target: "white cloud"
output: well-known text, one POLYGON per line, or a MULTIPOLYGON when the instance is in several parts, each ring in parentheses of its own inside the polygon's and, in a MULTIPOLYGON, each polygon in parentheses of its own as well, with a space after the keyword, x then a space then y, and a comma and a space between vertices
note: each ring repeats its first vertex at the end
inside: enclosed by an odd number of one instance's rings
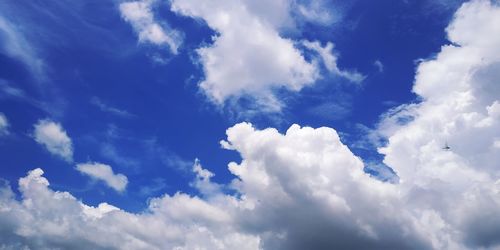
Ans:
POLYGON ((139 37, 139 42, 146 42, 158 45, 165 45, 169 46, 170 50, 173 54, 177 54, 182 40, 179 31, 169 28, 166 24, 162 24, 156 20, 152 11, 152 6, 158 1, 154 0, 141 0, 137 1, 125 2, 120 4, 119 8, 123 19, 130 23, 139 37))
POLYGON ((298 1, 296 8, 298 13, 308 22, 320 24, 325 26, 330 25, 334 23, 339 20, 338 14, 332 8, 328 8, 327 2, 324 0, 311 0, 309 1, 298 1))
POLYGON ((211 196, 220 194, 221 190, 221 185, 219 185, 211 181, 211 178, 215 176, 215 174, 206 169, 203 168, 198 159, 196 159, 194 164, 192 170, 196 175, 196 176, 195 180, 190 184, 194 187, 198 190, 199 190, 202 195, 207 196, 211 196))
POLYGON ((418 67, 413 91, 422 98, 422 102, 403 109, 404 116, 413 118, 404 124, 395 124, 401 113, 397 112, 384 120, 381 127, 389 137, 388 145, 379 151, 386 155, 384 162, 396 171, 401 181, 400 188, 406 196, 411 197, 409 207, 428 211, 431 217, 424 219, 423 213, 420 220, 426 220, 439 226, 434 233, 435 248, 456 248, 451 244, 462 244, 471 249, 499 247, 500 241, 496 236, 500 230, 500 202, 499 196, 500 172, 498 166, 500 155, 494 146, 500 135, 500 118, 497 111, 500 95, 500 86, 498 82, 500 75, 500 6, 489 1, 472 1, 463 5, 457 12, 447 31, 448 37, 452 44, 443 46, 435 58, 423 61, 418 67), (446 143, 450 146, 450 150, 441 149, 446 143), (388 125, 394 129, 387 130, 388 125))
POLYGON ((0 136, 1 136, 9 134, 8 127, 9 127, 9 123, 8 120, 4 114, 0 112, 0 136))
POLYGON ((51 153, 60 157, 69 162, 73 162, 73 151, 72 142, 65 131, 60 124, 47 119, 39 120, 34 126, 34 139, 40 144, 44 146, 51 153))
POLYGON ((357 72, 353 71, 347 71, 339 69, 337 63, 337 56, 333 53, 333 49, 334 45, 330 42, 327 42, 325 46, 321 46, 319 41, 310 42, 312 41, 302 41, 305 47, 316 52, 328 71, 335 74, 345 78, 355 83, 359 83, 365 79, 365 76, 357 72))
MULTIPOLYGON (((30 249, 210 249, 258 249, 258 238, 241 233, 233 225, 233 220, 231 215, 221 207, 206 202, 198 198, 179 193, 172 196, 167 195, 163 197, 152 199, 147 210, 142 213, 134 214, 126 212, 106 203, 102 203, 96 207, 85 205, 67 192, 54 192, 48 186, 50 182, 42 176, 43 170, 35 169, 19 180, 19 186, 22 196, 22 200, 18 201, 8 187, 1 187, 0 192, 0 222, 1 228, 0 241, 3 246, 19 249, 26 247, 30 249)), ((223 203, 231 204, 232 200, 222 200, 223 203)))
MULTIPOLYGON (((306 60, 304 54, 298 47, 304 48, 299 42, 282 36, 279 32, 296 29, 296 19, 325 24, 333 22, 334 16, 329 12, 324 10, 325 1, 315 1, 309 4, 298 3, 290 0, 266 1, 250 1, 246 0, 230 1, 212 0, 203 2, 188 0, 174 0, 170 2, 172 12, 204 21, 217 34, 213 36, 213 43, 197 49, 198 58, 204 72, 204 77, 199 86, 209 99, 220 106, 228 105, 240 110, 239 100, 251 100, 251 104, 243 109, 258 109, 262 112, 279 112, 284 105, 274 94, 274 90, 281 89, 296 92, 307 86, 312 85, 320 76, 317 63, 306 60)), ((152 15, 156 0, 142 0, 122 3, 120 9, 123 17, 133 25, 141 40, 159 44, 170 38, 167 42, 175 51, 180 41, 178 33, 168 28, 164 31, 152 15)), ((331 55, 325 64, 335 64, 335 68, 328 68, 332 72, 357 83, 364 78, 360 73, 339 70, 336 66, 336 58, 330 49, 321 53, 321 59, 326 52, 331 55)))
POLYGON ((279 110, 281 103, 277 102, 270 90, 277 88, 283 88, 293 91, 297 91, 304 87, 313 83, 318 76, 316 66, 305 60, 302 54, 294 45, 294 41, 281 37, 277 29, 287 21, 289 5, 287 1, 277 1, 282 4, 263 5, 269 1, 229 1, 213 0, 209 1, 173 0, 172 5, 172 11, 187 16, 203 20, 219 34, 213 37, 213 45, 197 49, 206 78, 201 82, 200 87, 215 103, 222 104, 229 98, 250 95, 257 99, 270 101, 261 102, 270 104, 274 110, 279 110), (265 12, 257 12, 258 10, 267 8, 265 12), (272 9, 276 11, 277 15, 273 15, 272 9))
POLYGON ((76 169, 83 174, 87 175, 94 179, 102 181, 107 185, 115 190, 119 192, 123 192, 128 184, 128 179, 125 175, 121 174, 115 174, 110 166, 105 164, 94 162, 87 163, 83 163, 77 164, 76 169))
POLYGON ((21 201, 7 188, 0 189, 0 242, 11 247, 90 249, 385 249, 493 249, 500 247, 500 172, 498 165, 500 155, 496 146, 500 137, 500 120, 498 116, 500 57, 500 7, 487 1, 473 1, 462 6, 447 30, 453 45, 444 46, 435 59, 424 61, 419 65, 414 88, 424 101, 393 110, 380 124, 389 128, 379 133, 389 136, 387 146, 380 150, 385 156, 384 162, 398 172, 400 183, 381 182, 364 173, 362 161, 345 146, 334 129, 324 127, 316 129, 293 125, 283 134, 272 128, 258 130, 248 123, 241 123, 227 129, 227 138, 220 145, 241 155, 241 161, 228 163, 229 171, 236 176, 225 188, 232 188, 237 194, 231 195, 220 191, 221 185, 212 182, 213 173, 205 169, 197 161, 193 169, 197 176, 192 185, 205 195, 203 199, 180 193, 151 199, 147 210, 137 214, 129 213, 105 203, 95 207, 87 206, 68 193, 51 191, 41 169, 35 169, 19 181, 21 201), (452 150, 441 149, 447 140, 452 150))
POLYGON ((0 12, 0 36, 2 39, 0 42, 0 52, 2 52, 9 56, 19 60, 24 64, 25 64, 29 71, 35 75, 39 79, 46 79, 45 70, 45 66, 43 61, 37 54, 35 49, 26 38, 23 34, 24 31, 22 26, 17 25, 17 26, 8 20, 0 12))

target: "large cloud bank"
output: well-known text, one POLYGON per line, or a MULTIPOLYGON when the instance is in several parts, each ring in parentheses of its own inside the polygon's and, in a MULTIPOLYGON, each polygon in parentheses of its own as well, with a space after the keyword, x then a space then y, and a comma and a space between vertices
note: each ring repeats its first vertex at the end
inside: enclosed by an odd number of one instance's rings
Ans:
POLYGON ((42 170, 36 168, 18 182, 22 197, 18 201, 7 186, 0 193, 0 240, 4 248, 123 249, 486 249, 500 249, 500 88, 500 7, 488 1, 473 1, 462 6, 447 29, 451 45, 444 46, 435 58, 422 62, 418 68, 413 90, 423 98, 421 103, 403 106, 383 119, 378 130, 388 138, 388 144, 379 151, 385 155, 385 163, 396 171, 400 179, 399 183, 380 182, 363 172, 363 163, 340 140, 335 129, 325 127, 316 129, 294 125, 283 134, 274 129, 258 130, 248 123, 237 124, 227 130, 227 139, 221 142, 224 148, 237 151, 242 159, 240 163, 232 162, 227 167, 236 177, 230 184, 222 185, 211 181, 212 173, 197 162, 193 168, 197 177, 192 183, 201 193, 200 197, 179 193, 152 199, 147 210, 138 214, 129 213, 106 203, 93 207, 87 206, 68 193, 51 190, 42 170), (225 194, 227 188, 236 191, 236 195, 225 194), (410 119, 396 119, 402 113, 410 119), (447 142, 451 150, 442 149, 447 142))

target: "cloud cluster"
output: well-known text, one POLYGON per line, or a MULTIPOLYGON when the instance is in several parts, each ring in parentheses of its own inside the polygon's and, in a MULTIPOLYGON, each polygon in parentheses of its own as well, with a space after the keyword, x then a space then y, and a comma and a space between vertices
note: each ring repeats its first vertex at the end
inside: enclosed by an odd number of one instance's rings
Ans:
MULTIPOLYGON (((71 138, 67 134, 62 125, 48 119, 44 119, 38 121, 34 126, 33 136, 36 142, 42 145, 51 153, 71 163, 73 162, 73 146, 71 138)), ((83 174, 88 176, 95 180, 103 181, 108 186, 119 192, 123 192, 128 184, 128 178, 122 174, 115 174, 110 166, 105 164, 94 162, 90 162, 86 163, 80 163, 76 165, 76 170, 83 174)), ((2 117, 0 112, 0 122, 2 117)))
POLYGON ((71 139, 68 136, 66 132, 59 123, 54 122, 50 120, 45 119, 43 120, 39 120, 37 124, 34 125, 34 130, 33 134, 35 141, 44 146, 51 153, 69 162, 73 162, 73 148, 71 139))
POLYGON ((152 6, 158 1, 152 0, 141 0, 139 1, 134 1, 121 3, 119 6, 120 11, 123 19, 130 23, 139 37, 139 42, 146 42, 158 45, 164 45, 168 46, 173 54, 177 54, 182 40, 179 31, 169 28, 166 24, 162 24, 155 19, 152 9, 152 6))
MULTIPOLYGON (((302 42, 281 35, 295 29, 298 22, 306 22, 323 25, 329 25, 337 19, 333 13, 325 9, 327 3, 323 0, 308 2, 286 0, 270 1, 243 0, 231 1, 212 0, 203 2, 188 0, 170 0, 171 9, 174 13, 203 21, 217 34, 212 37, 212 44, 204 45, 196 50, 199 62, 203 66, 204 78, 200 83, 200 88, 207 97, 217 105, 234 104, 243 99, 250 98, 253 104, 261 110, 272 112, 280 111, 284 105, 275 95, 275 91, 281 89, 296 92, 312 84, 321 77, 322 70, 319 66, 319 61, 323 61, 329 72, 354 82, 360 82, 365 78, 359 73, 340 70, 336 64, 337 56, 332 52, 333 44, 329 43, 324 47, 313 46, 304 50, 302 42), (310 52, 316 52, 317 56, 310 52)), ((167 44, 175 55, 181 42, 179 32, 168 27, 166 23, 155 20, 153 12, 156 0, 140 0, 119 4, 122 17, 132 25, 139 36, 140 41, 161 45, 167 44)), ((319 42, 310 42, 314 45, 319 42)))
MULTIPOLYGON (((241 161, 228 163, 228 170, 236 176, 228 185, 215 184, 211 179, 214 174, 196 162, 192 169, 196 176, 192 184, 204 198, 180 193, 151 199, 147 210, 141 213, 129 213, 106 203, 93 207, 83 204, 68 193, 51 190, 42 170, 36 168, 18 182, 22 198, 17 201, 9 187, 0 188, 0 242, 9 248, 126 249, 496 249, 500 247, 500 167, 500 84, 500 7, 490 1, 478 0, 465 4, 459 9, 446 31, 452 44, 443 46, 435 58, 422 61, 418 67, 414 90, 422 99, 421 103, 403 106, 384 116, 379 133, 387 137, 388 145, 378 150, 385 155, 384 163, 393 168, 399 176, 399 183, 380 182, 363 171, 364 163, 345 146, 334 129, 325 127, 315 129, 293 125, 283 134, 272 128, 260 130, 247 123, 240 123, 228 129, 226 140, 221 141, 221 146, 240 153, 241 161), (227 188, 235 191, 234 195, 226 193, 227 188), (446 143, 451 149, 442 149, 446 143)), ((183 10, 194 16, 213 15, 191 6, 189 1, 178 2, 173 4, 187 4, 183 10)), ((222 12, 211 20, 222 25, 232 18, 222 12)), ((62 134, 60 127, 51 130, 62 134)), ((199 2, 200 7, 209 2, 199 2)))
POLYGON ((76 169, 83 174, 87 175, 94 179, 102 181, 107 185, 115 190, 120 192, 124 191, 128 183, 128 179, 125 175, 121 174, 115 174, 110 166, 105 164, 93 162, 94 163, 88 162, 90 163, 83 163, 77 164, 76 169))

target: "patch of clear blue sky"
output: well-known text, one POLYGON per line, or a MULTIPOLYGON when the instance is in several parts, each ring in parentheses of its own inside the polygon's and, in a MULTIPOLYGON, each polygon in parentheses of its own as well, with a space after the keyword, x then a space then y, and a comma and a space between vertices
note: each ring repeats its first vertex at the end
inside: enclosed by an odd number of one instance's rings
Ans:
MULTIPOLYGON (((16 187, 17 179, 33 168, 42 167, 55 189, 69 191, 87 203, 94 204, 106 201, 131 211, 139 211, 145 207, 147 198, 177 191, 192 193, 189 183, 193 176, 189 168, 194 158, 199 158, 204 167, 216 173, 215 181, 226 183, 233 178, 228 172, 226 163, 240 159, 236 153, 221 149, 218 142, 225 137, 225 130, 239 121, 251 121, 259 128, 273 126, 284 132, 292 123, 316 127, 323 126, 333 127, 341 133, 345 143, 352 145, 364 136, 359 130, 357 124, 373 127, 379 116, 389 108, 404 103, 415 101, 415 96, 411 93, 416 59, 430 57, 446 42, 444 29, 461 1, 407 1, 394 0, 372 1, 357 1, 347 5, 337 0, 342 11, 340 20, 329 28, 304 24, 299 31, 287 35, 296 39, 331 41, 340 57, 339 68, 356 69, 367 77, 360 87, 339 78, 327 77, 298 94, 283 93, 287 106, 278 122, 265 114, 247 118, 240 118, 220 112, 199 93, 197 84, 203 76, 200 66, 193 63, 194 50, 202 44, 209 44, 214 33, 201 22, 169 13, 167 5, 159 10, 160 18, 185 34, 184 43, 179 54, 173 57, 166 48, 138 44, 136 36, 129 25, 121 19, 116 2, 98 0, 79 2, 66 0, 58 1, 35 1, 23 0, 0 2, 0 16, 8 21, 30 46, 31 57, 43 61, 43 78, 32 71, 26 61, 9 53, 6 45, 10 36, 0 30, 0 87, 8 86, 21 90, 23 97, 0 93, 0 110, 9 118, 11 135, 0 139, 0 176, 16 187), (94 183, 74 170, 74 166, 51 155, 30 137, 33 124, 44 118, 50 118, 61 123, 73 140, 75 153, 75 162, 97 161, 111 165, 115 171, 129 176, 129 185, 125 194, 119 194, 99 183, 94 183), (121 116, 95 105, 95 98, 108 107, 128 112, 131 116, 121 116), (382 72, 373 64, 378 60, 385 66, 382 72), (155 63, 152 57, 162 57, 166 63, 155 63)), ((367 149, 352 147, 353 151, 367 161, 380 160, 373 147, 367 149)))

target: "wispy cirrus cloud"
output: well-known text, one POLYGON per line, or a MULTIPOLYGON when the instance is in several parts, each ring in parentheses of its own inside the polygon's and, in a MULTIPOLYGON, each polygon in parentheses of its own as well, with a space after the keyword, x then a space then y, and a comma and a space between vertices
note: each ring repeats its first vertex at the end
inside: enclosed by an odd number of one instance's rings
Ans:
POLYGON ((126 118, 133 118, 137 116, 131 113, 126 110, 116 108, 105 103, 99 98, 94 96, 90 99, 90 103, 95 106, 99 108, 102 111, 119 117, 126 118))
POLYGON ((141 0, 139 1, 134 1, 124 2, 119 5, 119 9, 123 19, 130 23, 137 34, 139 38, 139 42, 146 43, 151 43, 157 45, 163 45, 167 46, 173 54, 177 54, 179 47, 182 42, 182 37, 179 31, 169 28, 166 23, 162 23, 155 19, 152 7, 158 1, 152 0, 141 0))

